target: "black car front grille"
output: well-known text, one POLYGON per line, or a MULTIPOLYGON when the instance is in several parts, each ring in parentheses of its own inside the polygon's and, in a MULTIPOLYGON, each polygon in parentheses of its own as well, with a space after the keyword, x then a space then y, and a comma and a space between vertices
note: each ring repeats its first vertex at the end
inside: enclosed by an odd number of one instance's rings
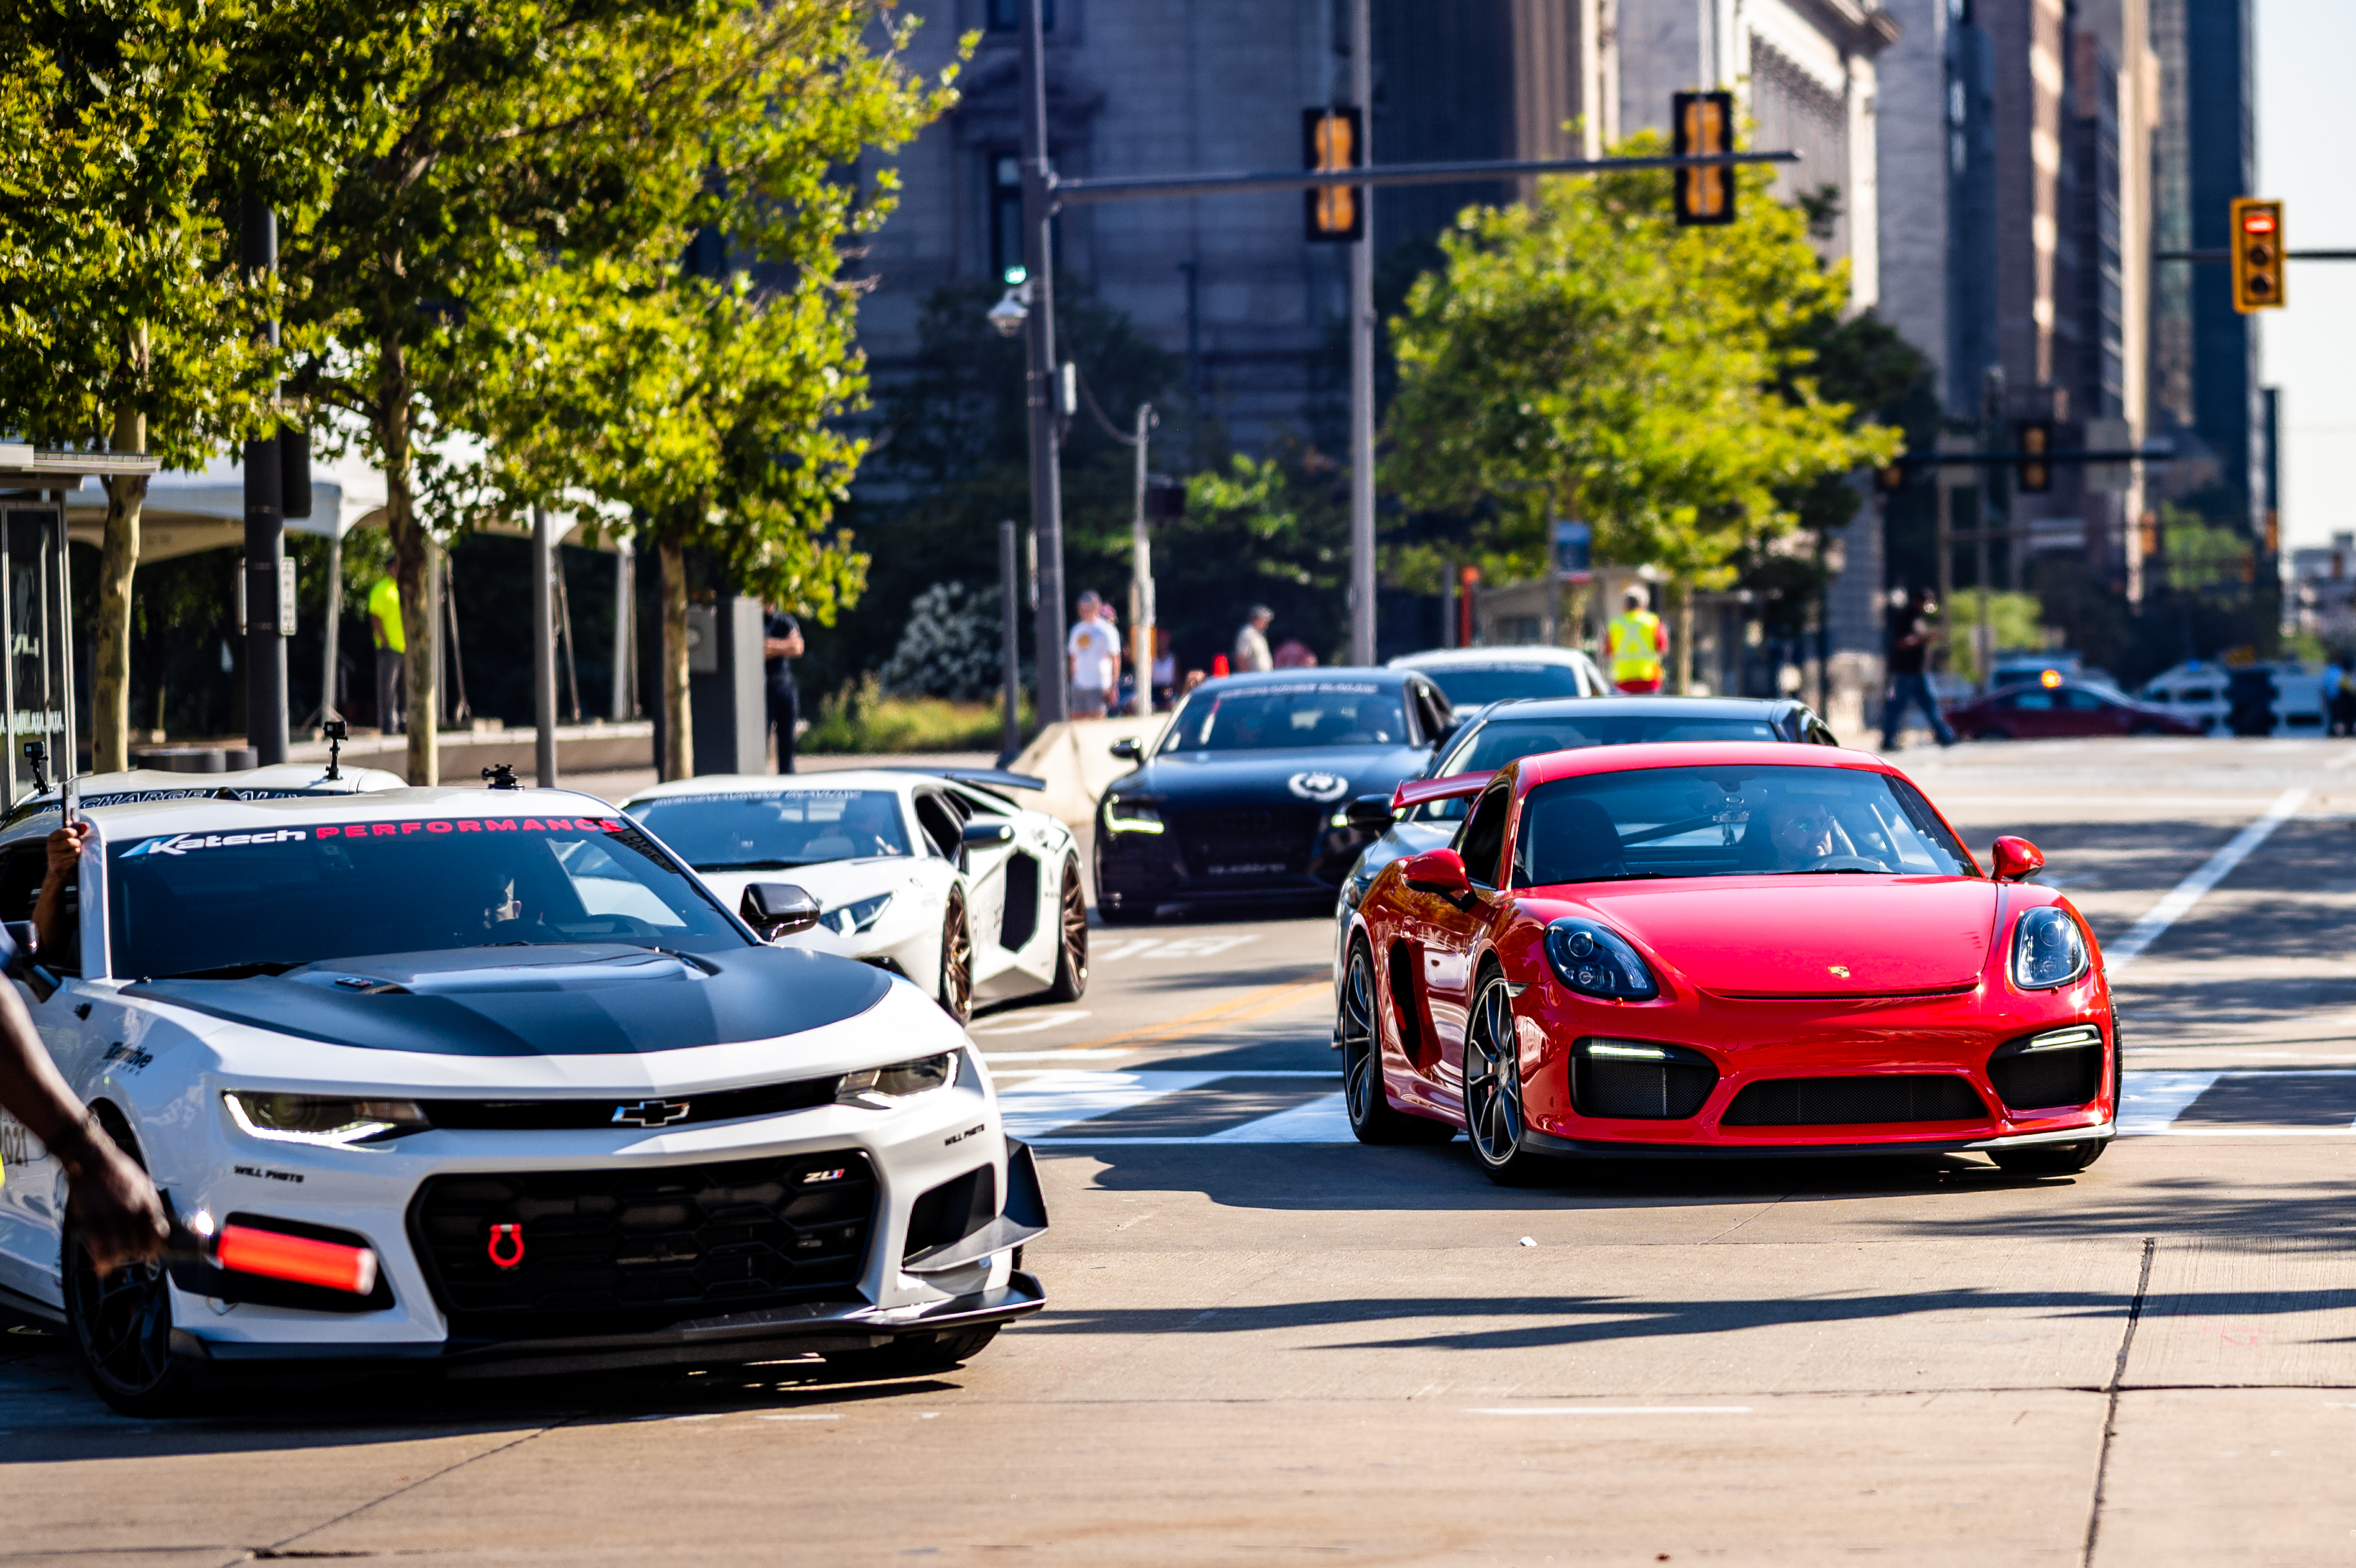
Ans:
POLYGON ((1582 1041, 1573 1051, 1571 1088, 1575 1109, 1583 1116, 1655 1120, 1689 1118, 1698 1113, 1719 1080, 1716 1067, 1701 1053, 1682 1048, 1646 1045, 1634 1047, 1657 1053, 1651 1059, 1615 1053, 1631 1048, 1618 1041, 1582 1041))
POLYGON ((457 1339, 509 1339, 645 1331, 694 1317, 807 1302, 856 1299, 873 1228, 877 1189, 873 1167, 862 1151, 843 1149, 729 1162, 636 1168, 444 1175, 423 1182, 411 1210, 411 1231, 435 1296, 457 1339))
POLYGON ((599 1097, 516 1101, 432 1100, 419 1103, 434 1127, 461 1130, 548 1130, 616 1127, 633 1128, 682 1125, 767 1116, 829 1104, 837 1097, 840 1074, 735 1089, 650 1097, 611 1094, 599 1097))
POLYGON ((2104 1063, 2103 1038, 2097 1027, 2087 1025, 2050 1031, 2004 1044, 1993 1053, 1988 1067, 1989 1077, 2004 1104, 2011 1111, 2083 1106, 2100 1093, 2104 1063))
POLYGON ((1989 1120, 1987 1105, 1965 1080, 1953 1075, 1914 1074, 1762 1080, 1747 1085, 1736 1095, 1721 1124, 1731 1126, 1792 1126, 1989 1120))
POLYGON ((1323 810, 1315 806, 1175 812, 1174 824, 1185 862, 1192 876, 1211 879, 1305 874, 1323 810))

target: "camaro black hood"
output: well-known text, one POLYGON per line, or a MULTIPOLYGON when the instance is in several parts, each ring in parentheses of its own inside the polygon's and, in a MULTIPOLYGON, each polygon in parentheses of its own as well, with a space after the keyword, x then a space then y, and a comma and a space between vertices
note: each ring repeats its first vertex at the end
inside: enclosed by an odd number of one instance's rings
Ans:
POLYGON ((1157 755, 1109 787, 1117 797, 1145 796, 1177 809, 1283 803, 1337 806, 1358 794, 1388 793, 1399 781, 1419 773, 1429 759, 1429 750, 1401 745, 1312 747, 1293 750, 1178 752, 1157 755))
POLYGON ((618 944, 480 948, 322 962, 268 977, 144 980, 125 988, 124 996, 164 1002, 280 1033, 360 1049, 487 1057, 631 1054, 768 1039, 807 1031, 858 1016, 881 1002, 892 982, 871 965, 805 950, 752 946, 710 955, 683 955, 618 944))

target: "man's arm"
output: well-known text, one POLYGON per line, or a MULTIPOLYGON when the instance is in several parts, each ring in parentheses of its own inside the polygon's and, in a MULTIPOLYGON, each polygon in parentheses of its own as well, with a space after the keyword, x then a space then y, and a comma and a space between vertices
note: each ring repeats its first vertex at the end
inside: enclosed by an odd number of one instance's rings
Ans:
POLYGON ((51 1061, 14 986, 0 983, 0 1104, 57 1157, 69 1178, 69 1211, 100 1272, 157 1255, 169 1233, 161 1201, 147 1176, 112 1140, 73 1094, 51 1061))
POLYGON ((87 824, 78 822, 51 832, 47 838, 45 877, 32 914, 39 951, 69 947, 71 935, 64 906, 64 892, 77 876, 80 856, 91 831, 87 824))

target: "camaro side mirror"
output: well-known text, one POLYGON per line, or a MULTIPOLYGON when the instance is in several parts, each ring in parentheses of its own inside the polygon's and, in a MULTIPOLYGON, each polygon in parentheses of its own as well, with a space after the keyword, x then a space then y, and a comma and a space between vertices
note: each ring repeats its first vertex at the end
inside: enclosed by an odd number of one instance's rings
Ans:
POLYGON ((755 882, 745 888, 740 905, 740 914, 766 942, 807 930, 817 923, 822 912, 819 901, 798 885, 772 882, 755 882))
POLYGON ((998 846, 1012 843, 1016 836, 1012 825, 999 821, 975 820, 966 824, 962 829, 961 844, 968 848, 998 846))
POLYGON ((2019 837, 2006 836, 1995 839, 1991 850, 1994 880, 2004 882, 2019 881, 2043 869, 2046 861, 2040 851, 2030 842, 2019 837))
POLYGON ((1387 831, 1395 820, 1388 795, 1376 794, 1355 797, 1345 809, 1345 819, 1349 827, 1360 832, 1377 834, 1387 831))
POLYGON ((1438 893, 1451 897, 1466 896, 1470 893, 1469 877, 1458 851, 1444 848, 1426 851, 1408 858, 1401 864, 1402 880, 1414 891, 1438 893))
POLYGON ((5 968, 8 976, 25 984, 33 991, 37 1000, 46 1001, 57 989, 55 978, 37 965, 37 935, 35 925, 29 921, 5 923, 5 929, 14 944, 14 955, 5 968))
POLYGON ((1143 742, 1139 737, 1123 737, 1112 742, 1108 749, 1111 755, 1118 759, 1132 762, 1141 761, 1143 754, 1143 742))

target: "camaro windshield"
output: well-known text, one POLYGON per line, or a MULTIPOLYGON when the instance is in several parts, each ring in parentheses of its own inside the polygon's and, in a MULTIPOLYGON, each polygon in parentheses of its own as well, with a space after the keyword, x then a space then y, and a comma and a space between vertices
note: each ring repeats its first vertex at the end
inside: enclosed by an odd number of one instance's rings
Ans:
POLYGON ((114 973, 145 977, 243 976, 363 955, 525 944, 631 943, 698 952, 744 946, 748 941, 692 879, 675 868, 625 818, 535 817, 486 813, 478 817, 389 822, 316 823, 260 831, 159 835, 109 846, 108 909, 114 973))
MULTIPOLYGON (((1597 746, 1663 742, 1775 741, 1781 738, 1764 719, 1670 713, 1494 720, 1479 728, 1436 770, 1440 775, 1495 771, 1525 756, 1597 746)), ((1416 808, 1416 820, 1448 821, 1461 819, 1469 808, 1469 800, 1459 798, 1427 803, 1416 808)))
POLYGON ((1525 799, 1513 869, 1516 887, 1641 878, 1852 872, 1976 876, 1965 852, 1913 786, 1890 775, 1840 767, 1719 766, 1634 770, 1561 779, 1534 787, 1525 799))
POLYGON ((819 790, 668 795, 634 805, 630 813, 697 869, 710 870, 785 868, 849 859, 910 855, 911 851, 898 795, 887 790, 819 790))
POLYGON ((1234 752, 1405 743, 1408 731, 1398 688, 1362 682, 1307 680, 1280 685, 1262 685, 1198 692, 1188 698, 1175 717, 1161 752, 1234 752))
POLYGON ((1442 665, 1423 670, 1441 689, 1452 706, 1460 710, 1510 699, 1575 698, 1581 695, 1576 669, 1569 664, 1529 660, 1475 666, 1442 665))

